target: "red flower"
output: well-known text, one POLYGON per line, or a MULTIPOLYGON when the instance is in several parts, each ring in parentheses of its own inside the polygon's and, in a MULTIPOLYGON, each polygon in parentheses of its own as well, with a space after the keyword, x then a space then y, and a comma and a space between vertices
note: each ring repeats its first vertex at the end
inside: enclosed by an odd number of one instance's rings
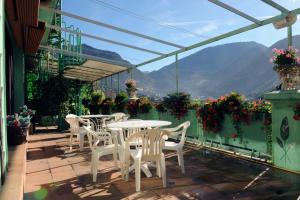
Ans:
POLYGON ((238 137, 238 135, 236 133, 232 133, 234 134, 231 134, 231 138, 233 138, 234 139, 238 137))
POLYGON ((294 115, 293 118, 294 120, 299 121, 300 120, 300 116, 298 115, 294 115))

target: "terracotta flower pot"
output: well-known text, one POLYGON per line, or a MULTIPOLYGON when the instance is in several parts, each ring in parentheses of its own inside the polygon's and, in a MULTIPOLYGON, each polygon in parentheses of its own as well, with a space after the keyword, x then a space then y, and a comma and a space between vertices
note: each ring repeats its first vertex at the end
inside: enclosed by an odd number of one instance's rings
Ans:
POLYGON ((278 73, 280 81, 281 81, 282 85, 282 90, 296 90, 300 89, 300 67, 298 66, 289 66, 279 65, 274 67, 274 70, 278 73))
POLYGON ((135 88, 128 88, 126 89, 129 97, 129 99, 138 99, 137 96, 137 89, 135 88))
POLYGON ((19 145, 24 143, 28 140, 27 139, 29 132, 29 127, 8 126, 8 130, 7 128, 8 134, 8 144, 11 145, 19 145))

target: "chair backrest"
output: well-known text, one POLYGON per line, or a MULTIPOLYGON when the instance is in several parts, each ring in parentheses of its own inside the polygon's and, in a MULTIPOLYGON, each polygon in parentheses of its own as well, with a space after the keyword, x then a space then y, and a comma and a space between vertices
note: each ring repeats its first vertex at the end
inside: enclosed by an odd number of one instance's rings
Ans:
POLYGON ((174 135, 178 136, 181 135, 179 144, 183 146, 185 142, 185 138, 187 130, 189 127, 191 123, 189 122, 191 121, 187 121, 183 123, 174 128, 166 129, 164 129, 170 131, 170 134, 171 136, 174 135))
POLYGON ((123 113, 119 112, 121 113, 114 113, 110 116, 113 116, 115 121, 118 121, 123 120, 124 117, 126 117, 126 115, 127 114, 123 113))
POLYGON ((92 129, 90 126, 83 126, 83 127, 87 133, 88 140, 91 150, 96 147, 100 145, 105 146, 111 144, 112 144, 112 138, 110 133, 108 132, 97 132, 93 130, 92 129))
POLYGON ((141 150, 142 157, 140 158, 144 161, 151 161, 159 159, 161 157, 163 144, 164 144, 164 140, 168 138, 169 132, 161 129, 147 129, 133 134, 128 137, 125 143, 125 153, 127 153, 127 157, 126 155, 127 160, 129 159, 128 156, 132 142, 139 144, 135 147, 139 150, 141 150))
POLYGON ((70 126, 70 131, 73 133, 78 133, 79 131, 79 119, 77 115, 72 114, 68 114, 65 119, 69 124, 70 126))

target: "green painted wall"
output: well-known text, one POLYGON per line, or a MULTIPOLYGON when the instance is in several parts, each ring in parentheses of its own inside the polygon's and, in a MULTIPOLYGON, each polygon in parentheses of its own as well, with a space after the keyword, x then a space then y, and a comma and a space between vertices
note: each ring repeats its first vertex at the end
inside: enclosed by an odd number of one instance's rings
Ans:
POLYGON ((273 119, 272 128, 272 147, 273 157, 272 157, 274 165, 283 169, 292 170, 300 172, 300 121, 294 120, 293 118, 295 105, 300 103, 300 92, 292 91, 282 91, 280 92, 274 92, 265 94, 265 98, 271 101, 272 105, 272 121, 273 119), (285 127, 288 127, 288 129, 283 128, 285 123, 285 127))
POLYGON ((13 55, 14 75, 14 111, 16 112, 18 111, 20 107, 24 105, 25 97, 24 98, 25 92, 25 59, 23 50, 19 48, 15 47, 14 46, 13 55))
POLYGON ((250 155, 257 157, 261 157, 263 155, 270 156, 269 147, 270 143, 268 141, 268 134, 272 134, 266 132, 266 128, 263 124, 262 119, 264 114, 261 114, 260 119, 256 120, 251 120, 250 124, 241 124, 241 129, 239 133, 234 127, 232 120, 229 115, 225 115, 223 124, 223 128, 220 132, 216 133, 212 132, 204 131, 203 130, 202 141, 209 145, 223 149, 250 155), (236 138, 232 137, 237 134, 236 138))
POLYGON ((174 127, 186 121, 190 121, 191 125, 187 131, 187 137, 193 141, 207 145, 222 150, 228 150, 255 157, 265 158, 265 159, 269 160, 271 156, 271 150, 270 152, 271 144, 270 138, 271 136, 271 132, 267 132, 262 120, 264 114, 260 114, 260 118, 256 120, 252 120, 249 125, 241 125, 241 131, 238 138, 232 138, 232 134, 237 133, 233 126, 231 118, 227 114, 223 123, 223 128, 221 132, 215 133, 203 131, 201 126, 198 122, 196 112, 195 110, 189 110, 186 116, 180 119, 177 119, 172 115, 168 112, 162 113, 156 111, 156 109, 152 109, 149 113, 145 114, 139 114, 133 118, 142 119, 153 119, 164 120, 172 122, 172 126, 171 124, 170 127, 174 127))
MULTIPOLYGON (((4 168, 6 172, 7 169, 8 158, 7 143, 7 134, 6 113, 6 90, 5 63, 5 18, 4 5, 4 1, 0 1, 0 52, 0 94, 1 98, 0 109, 1 116, 0 123, 1 128, 2 140, 3 155, 5 162, 1 164, 4 168)), ((0 177, 0 180, 3 179, 3 177, 0 177)), ((0 186, 1 188, 1 183, 0 186)))
POLYGON ((25 72, 25 58, 23 50, 16 47, 14 47, 13 53, 14 75, 14 111, 17 112, 18 112, 19 108, 24 105, 25 97, 25 72))

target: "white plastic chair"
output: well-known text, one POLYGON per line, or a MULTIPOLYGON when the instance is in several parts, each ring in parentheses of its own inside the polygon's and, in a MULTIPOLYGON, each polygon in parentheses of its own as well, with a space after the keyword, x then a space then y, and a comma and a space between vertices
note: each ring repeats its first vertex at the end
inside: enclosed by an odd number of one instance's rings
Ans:
POLYGON ((165 157, 162 151, 163 143, 166 138, 167 140, 168 132, 160 129, 149 129, 130 135, 125 142, 125 159, 124 168, 126 181, 128 181, 130 164, 130 156, 133 158, 135 171, 135 176, 136 192, 140 191, 141 179, 140 180, 141 168, 141 163, 149 161, 155 161, 157 168, 157 173, 159 177, 162 177, 163 183, 163 187, 166 187, 166 176, 165 161, 165 157), (133 142, 137 143, 136 149, 130 149, 130 145, 131 147, 133 142))
POLYGON ((173 141, 165 141, 165 143, 163 149, 166 150, 176 151, 177 152, 178 160, 179 167, 180 167, 183 174, 185 173, 184 161, 183 154, 183 147, 185 142, 185 138, 186 132, 188 128, 190 125, 190 121, 187 121, 174 128, 166 128, 162 130, 166 130, 170 132, 170 138, 177 137, 177 139, 180 135, 180 139, 179 143, 177 143, 173 141))
POLYGON ((97 178, 97 174, 98 164, 99 158, 105 155, 113 155, 114 163, 117 168, 117 157, 118 145, 116 141, 114 139, 109 132, 96 132, 92 130, 91 131, 91 127, 84 126, 83 128, 86 130, 88 137, 90 147, 92 152, 91 155, 91 171, 93 178, 93 182, 96 182, 97 178))
POLYGON ((70 139, 69 143, 70 147, 70 151, 72 150, 73 140, 73 136, 76 135, 77 135, 77 139, 79 140, 80 151, 83 151, 84 145, 84 138, 86 134, 86 132, 81 126, 80 128, 80 123, 84 125, 89 126, 90 123, 88 119, 83 119, 79 117, 76 115, 72 114, 68 114, 65 120, 69 123, 70 127, 70 139))
POLYGON ((126 117, 126 114, 121 112, 117 113, 114 113, 110 116, 114 117, 115 122, 116 121, 120 121, 125 119, 124 118, 126 117))

